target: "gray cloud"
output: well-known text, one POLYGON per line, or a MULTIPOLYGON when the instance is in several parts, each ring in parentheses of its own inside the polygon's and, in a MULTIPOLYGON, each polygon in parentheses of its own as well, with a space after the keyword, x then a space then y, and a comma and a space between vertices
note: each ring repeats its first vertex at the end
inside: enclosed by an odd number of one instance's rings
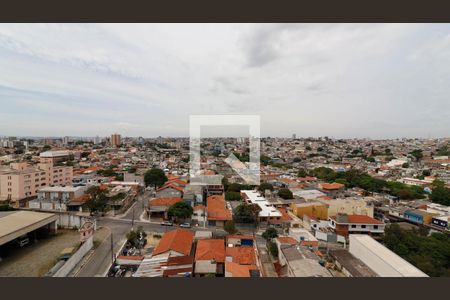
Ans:
POLYGON ((118 130, 124 135, 158 136, 163 135, 188 135, 189 114, 257 114, 261 116, 262 135, 289 136, 294 132, 299 136, 326 135, 340 137, 353 137, 441 136, 448 135, 450 104, 448 100, 450 93, 450 25, 445 24, 64 24, 2 24, 0 30, 0 135, 28 135, 32 133, 46 135, 106 135, 118 130))

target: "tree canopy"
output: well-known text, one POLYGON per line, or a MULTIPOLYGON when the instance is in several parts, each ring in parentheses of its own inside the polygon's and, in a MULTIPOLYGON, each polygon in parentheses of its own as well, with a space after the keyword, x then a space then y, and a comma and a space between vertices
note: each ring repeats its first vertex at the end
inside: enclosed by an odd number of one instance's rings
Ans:
POLYGON ((435 277, 450 277, 450 238, 448 235, 441 233, 433 233, 428 236, 428 230, 424 228, 417 230, 404 230, 394 223, 387 227, 386 228, 383 240, 384 244, 391 250, 430 276, 435 277))
POLYGON ((278 196, 286 200, 289 199, 293 199, 293 193, 287 188, 282 188, 278 190, 278 196))
POLYGON ((258 190, 261 192, 265 192, 263 191, 268 190, 273 191, 274 189, 273 185, 269 183, 265 182, 261 183, 259 187, 258 186, 258 190))
POLYGON ((444 182, 439 180, 435 180, 432 185, 432 192, 430 196, 431 201, 435 203, 438 203, 444 205, 450 206, 450 189, 446 187, 444 182))
POLYGON ((232 234, 238 233, 237 232, 237 230, 233 221, 226 221, 224 225, 224 229, 227 233, 232 234))
POLYGON ((303 168, 299 169, 299 170, 297 174, 297 176, 303 178, 303 177, 307 177, 308 176, 308 172, 304 169, 303 168))
POLYGON ((85 207, 87 207, 90 212, 105 212, 107 207, 108 198, 106 194, 106 191, 102 189, 98 186, 93 186, 88 189, 86 193, 88 194, 89 198, 89 200, 85 202, 85 207))
POLYGON ((262 235, 263 238, 267 240, 272 240, 274 238, 278 237, 278 233, 276 229, 271 227, 269 228, 267 228, 265 232, 262 235))
POLYGON ((157 168, 153 168, 145 173, 144 177, 144 181, 147 187, 151 185, 155 187, 159 187, 161 186, 168 180, 163 170, 157 168))
POLYGON ((191 205, 190 205, 185 202, 179 202, 169 207, 168 212, 169 217, 173 217, 177 220, 179 219, 183 219, 183 220, 191 217, 193 213, 193 209, 191 205))
POLYGON ((408 154, 410 154, 414 157, 417 159, 415 160, 419 160, 423 158, 423 155, 422 150, 418 149, 416 149, 412 151, 408 154))
POLYGON ((243 203, 236 207, 234 211, 234 216, 236 221, 242 223, 256 223, 257 221, 258 216, 261 209, 257 204, 251 204, 243 203))

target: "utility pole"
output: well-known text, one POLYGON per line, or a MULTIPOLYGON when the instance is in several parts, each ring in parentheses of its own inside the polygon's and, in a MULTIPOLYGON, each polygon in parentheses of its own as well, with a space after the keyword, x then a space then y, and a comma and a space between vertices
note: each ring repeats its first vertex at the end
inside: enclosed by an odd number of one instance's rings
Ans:
POLYGON ((113 235, 111 232, 111 240, 110 238, 111 246, 111 250, 112 264, 114 264, 115 260, 114 254, 113 243, 113 235))
POLYGON ((135 207, 133 204, 132 211, 132 230, 134 228, 134 224, 135 214, 135 207))

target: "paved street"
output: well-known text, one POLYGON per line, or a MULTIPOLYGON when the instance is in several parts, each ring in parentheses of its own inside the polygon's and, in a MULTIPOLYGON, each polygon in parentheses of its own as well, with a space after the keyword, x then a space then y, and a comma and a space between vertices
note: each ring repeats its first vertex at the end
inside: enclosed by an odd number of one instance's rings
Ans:
MULTIPOLYGON (((97 218, 97 225, 100 227, 108 227, 111 231, 113 243, 113 251, 115 255, 124 243, 126 239, 126 233, 132 229, 133 218, 134 220, 134 229, 141 225, 146 232, 164 233, 177 227, 162 226, 158 223, 153 223, 140 221, 140 217, 144 210, 144 205, 145 199, 148 199, 149 193, 146 192, 143 196, 140 196, 130 209, 124 214, 121 216, 97 218)), ((112 262, 111 245, 111 239, 109 236, 94 252, 92 256, 76 275, 78 277, 87 277, 104 276, 112 262)), ((215 230, 201 227, 193 227, 191 230, 195 231, 200 230, 215 230)))

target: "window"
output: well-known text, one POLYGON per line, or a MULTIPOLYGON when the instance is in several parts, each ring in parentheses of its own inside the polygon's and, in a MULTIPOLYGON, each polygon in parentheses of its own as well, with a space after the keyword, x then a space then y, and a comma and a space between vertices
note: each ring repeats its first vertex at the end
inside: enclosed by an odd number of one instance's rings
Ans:
POLYGON ((361 228, 366 228, 366 225, 361 225, 361 228))
POLYGON ((351 228, 356 228, 356 225, 353 224, 352 226, 351 224, 351 228))
POLYGON ((374 225, 373 227, 374 229, 378 229, 378 225, 374 225))

